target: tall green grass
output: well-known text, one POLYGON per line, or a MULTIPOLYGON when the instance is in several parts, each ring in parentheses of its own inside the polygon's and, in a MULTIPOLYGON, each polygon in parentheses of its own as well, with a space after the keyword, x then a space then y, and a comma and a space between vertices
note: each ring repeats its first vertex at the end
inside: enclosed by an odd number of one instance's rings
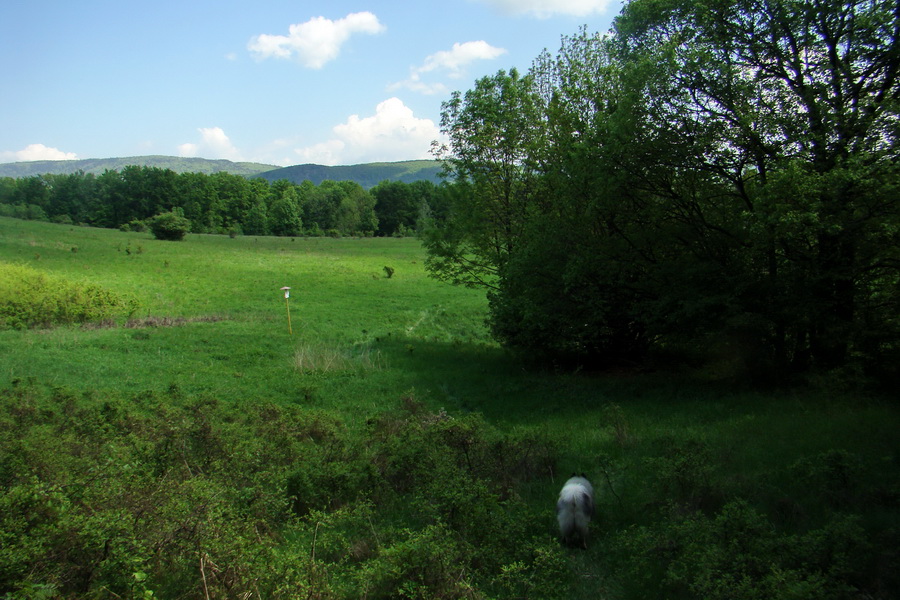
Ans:
MULTIPOLYGON (((444 564, 426 548, 447 547, 461 563, 469 544, 490 543, 447 522, 465 499, 475 519, 491 519, 500 505, 512 512, 501 528, 507 561, 440 584, 456 593, 482 578, 496 597, 543 597, 550 579, 527 583, 541 568, 564 577, 557 596, 577 598, 714 597, 850 598, 862 594, 885 599, 898 590, 896 544, 900 537, 900 412, 894 399, 823 388, 765 391, 679 374, 578 374, 530 371, 491 341, 484 323, 487 305, 480 292, 443 285, 426 277, 422 247, 411 239, 266 238, 189 235, 184 242, 162 242, 143 234, 0 219, 0 260, 50 276, 136 298, 139 308, 108 323, 0 331, 0 387, 8 404, 37 395, 32 412, 10 405, 10 419, 41 418, 41 402, 64 423, 72 421, 68 402, 82 406, 91 423, 108 418, 106 407, 133 404, 140 417, 120 411, 112 423, 142 422, 145 412, 161 414, 175 440, 195 430, 217 443, 255 444, 241 438, 240 429, 262 431, 269 405, 315 423, 301 435, 329 465, 327 475, 284 464, 292 486, 307 493, 324 480, 341 492, 341 503, 316 505, 317 517, 292 526, 281 543, 306 561, 314 539, 360 556, 306 565, 364 580, 391 596, 387 573, 417 559, 437 570, 444 564), (588 551, 563 550, 555 542, 554 496, 570 472, 586 472, 598 491, 598 510, 588 551), (506 481, 490 461, 492 447, 520 452, 528 477, 518 471, 506 481), (449 511, 440 519, 426 510, 429 498, 441 493, 449 511), (443 464, 439 452, 458 453, 459 464, 443 464), (740 587, 741 577, 760 586, 757 596, 740 587), (357 496, 383 502, 377 508, 352 502, 357 496), (402 506, 412 498, 423 504, 411 512, 402 506), (549 444, 535 455, 535 435, 549 444), (420 458, 436 471, 429 481, 420 458), (289 306, 279 289, 291 286, 289 306), (364 449, 370 444, 383 449, 374 455, 364 449), (487 488, 479 472, 499 487, 487 488), (453 480, 443 493, 437 483, 453 480), (416 444, 434 445, 431 454, 416 444)), ((291 438, 289 419, 278 412, 286 439, 291 438)), ((134 436, 159 425, 131 428, 134 436)), ((272 485, 288 485, 270 472, 272 485)), ((6 440, 27 448, 7 432, 6 440)))

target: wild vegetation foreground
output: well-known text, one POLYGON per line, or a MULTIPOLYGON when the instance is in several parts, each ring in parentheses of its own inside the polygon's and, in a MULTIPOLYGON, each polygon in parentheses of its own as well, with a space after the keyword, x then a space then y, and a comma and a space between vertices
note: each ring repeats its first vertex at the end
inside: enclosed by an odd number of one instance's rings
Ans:
POLYGON ((423 271, 424 250, 414 239, 316 239, 196 235, 178 243, 153 240, 152 235, 0 219, 0 306, 6 327, 0 334, 0 596, 11 598, 197 598, 254 597, 363 598, 891 598, 899 593, 900 505, 896 401, 832 386, 762 392, 728 382, 729 361, 699 373, 581 374, 530 371, 491 341, 485 327, 486 301, 480 293, 431 281, 423 271), (554 510, 558 490, 573 471, 586 473, 596 491, 597 507, 587 551, 560 545, 554 510), (56 325, 8 317, 40 306, 50 289, 68 291, 50 307, 81 305, 93 298, 114 299, 99 313, 64 310, 56 325))

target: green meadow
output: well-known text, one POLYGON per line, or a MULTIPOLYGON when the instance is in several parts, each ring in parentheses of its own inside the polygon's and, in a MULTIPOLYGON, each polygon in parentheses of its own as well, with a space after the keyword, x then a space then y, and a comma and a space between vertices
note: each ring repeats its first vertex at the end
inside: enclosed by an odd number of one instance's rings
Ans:
MULTIPOLYGON (((136 300, 139 308, 110 327, 77 327, 5 332, 4 345, 17 348, 3 368, 3 381, 35 377, 49 384, 96 390, 112 389, 133 392, 162 385, 178 385, 187 393, 210 393, 222 399, 258 397, 288 403, 318 386, 333 388, 322 400, 330 408, 355 412, 364 407, 381 406, 415 358, 417 348, 421 355, 465 344, 467 352, 480 352, 489 341, 483 323, 485 301, 477 292, 444 286, 425 276, 419 244, 413 239, 362 239, 239 237, 193 235, 185 244, 154 240, 147 234, 64 227, 48 228, 21 221, 3 220, 2 259, 11 263, 24 264, 57 277, 96 284, 136 300), (330 394, 346 385, 349 372, 373 378, 372 393, 340 401, 330 394), (282 286, 292 287, 290 299, 283 298, 282 286), (386 265, 396 271, 387 279, 386 265)), ((414 374, 404 385, 416 386, 414 374)))
POLYGON ((41 306, 55 289, 102 289, 121 302, 106 315, 83 322, 10 326, 0 331, 0 549, 0 597, 93 598, 891 598, 900 592, 900 413, 895 399, 825 381, 816 386, 766 391, 727 378, 727 371, 587 374, 531 370, 492 341, 485 323, 488 305, 483 292, 446 285, 427 277, 421 244, 410 238, 289 238, 190 234, 183 242, 157 241, 151 235, 0 218, 0 266, 40 277, 42 287, 29 288, 0 273, 0 307, 41 306), (571 472, 584 472, 594 484, 598 504, 587 549, 562 547, 557 538, 554 501, 571 472))

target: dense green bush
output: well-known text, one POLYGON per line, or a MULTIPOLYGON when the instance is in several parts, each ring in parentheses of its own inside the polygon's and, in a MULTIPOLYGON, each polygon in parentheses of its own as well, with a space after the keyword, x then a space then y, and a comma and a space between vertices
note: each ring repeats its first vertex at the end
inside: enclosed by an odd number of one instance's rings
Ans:
POLYGON ((879 469, 880 458, 865 458, 844 450, 831 450, 810 455, 766 472, 742 473, 727 465, 732 458, 715 453, 716 445, 694 437, 683 439, 664 437, 646 445, 640 473, 647 485, 625 492, 629 500, 640 504, 643 514, 634 514, 635 507, 624 508, 618 528, 609 538, 610 569, 621 574, 622 598, 662 597, 676 599, 782 600, 849 600, 862 597, 893 598, 900 587, 895 543, 900 533, 892 524, 897 505, 898 480, 892 470, 879 469))
POLYGON ((130 222, 120 225, 119 229, 124 232, 148 232, 148 227, 146 222, 136 219, 130 222))
POLYGON ((41 206, 33 204, 0 204, 0 216, 11 217, 27 220, 48 221, 47 214, 41 206))
POLYGON ((727 503, 719 512, 709 516, 699 512, 684 513, 674 508, 658 527, 634 527, 621 533, 618 541, 633 560, 626 568, 643 595, 656 588, 657 597, 747 600, 806 599, 810 600, 847 599, 857 597, 865 571, 864 564, 872 559, 872 548, 857 518, 838 514, 820 528, 794 534, 780 531, 762 514, 743 501, 727 503))
POLYGON ((72 282, 46 274, 26 266, 0 263, 0 330, 12 328, 44 327, 52 325, 103 321, 122 316, 130 316, 137 308, 138 304, 136 299, 118 294, 96 285, 72 282))
POLYGON ((156 238, 162 240, 178 241, 182 240, 191 229, 191 223, 184 215, 182 209, 176 208, 169 212, 159 214, 148 220, 148 225, 151 231, 156 238))

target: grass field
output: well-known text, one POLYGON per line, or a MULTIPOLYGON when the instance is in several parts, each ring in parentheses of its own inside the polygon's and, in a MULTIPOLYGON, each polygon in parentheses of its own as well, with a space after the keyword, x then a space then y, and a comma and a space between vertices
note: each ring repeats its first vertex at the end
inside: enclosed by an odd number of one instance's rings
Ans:
MULTIPOLYGON (((492 341, 484 324, 487 304, 482 292, 445 285, 426 277, 422 247, 413 239, 260 238, 191 235, 183 242, 159 242, 144 234, 0 219, 0 262, 22 265, 63 280, 100 286, 137 301, 134 312, 105 323, 0 331, 0 383, 8 415, 0 425, 24 422, 16 403, 30 403, 55 416, 3 435, 4 447, 33 458, 55 447, 45 431, 51 422, 64 432, 66 402, 88 412, 102 406, 162 415, 158 404, 219 406, 222 440, 233 423, 255 432, 254 407, 274 406, 297 415, 326 415, 335 422, 344 458, 314 453, 331 474, 316 485, 295 483, 314 474, 271 475, 277 489, 332 489, 333 481, 354 481, 334 491, 344 499, 317 503, 292 495, 296 524, 271 534, 275 545, 306 557, 305 597, 360 597, 345 582, 366 581, 367 597, 766 598, 887 598, 898 591, 896 546, 900 538, 900 412, 894 399, 820 388, 762 392, 724 382, 667 373, 585 375, 528 371, 492 341), (423 507, 438 488, 419 488, 388 466, 411 449, 391 446, 402 438, 420 444, 445 414, 461 425, 439 438, 464 466, 457 472, 423 449, 418 462, 430 465, 438 482, 452 481, 486 503, 470 518, 498 522, 498 505, 510 516, 503 532, 485 541, 458 523, 461 505, 436 517, 423 507), (554 498, 569 472, 586 472, 598 491, 598 513, 589 550, 562 549, 555 541, 554 498), (395 557, 439 571, 425 545, 477 555, 471 548, 492 548, 496 565, 483 556, 456 575, 410 584, 391 584, 395 557), (503 492, 475 492, 486 482, 467 479, 466 471, 498 478, 491 459, 511 449, 537 457, 523 460, 503 492), (345 548, 341 556, 309 555, 309 543, 345 548), (290 286, 290 334, 282 286, 290 286), (327 523, 344 537, 326 542, 327 523)), ((155 588, 159 597, 188 597, 212 586, 210 547, 174 570, 134 550, 140 566, 108 568, 129 571, 115 594, 139 596, 155 588)), ((15 563, 13 553, 0 555, 0 596, 21 597, 43 583, 1 563, 15 563)), ((82 589, 58 575, 44 580, 63 596, 116 597, 97 592, 98 566, 82 589)), ((23 484, 23 459, 0 469, 7 496, 23 484)), ((238 594, 223 574, 214 597, 238 594)), ((296 587, 291 593, 272 591, 265 597, 301 595, 296 587)))

